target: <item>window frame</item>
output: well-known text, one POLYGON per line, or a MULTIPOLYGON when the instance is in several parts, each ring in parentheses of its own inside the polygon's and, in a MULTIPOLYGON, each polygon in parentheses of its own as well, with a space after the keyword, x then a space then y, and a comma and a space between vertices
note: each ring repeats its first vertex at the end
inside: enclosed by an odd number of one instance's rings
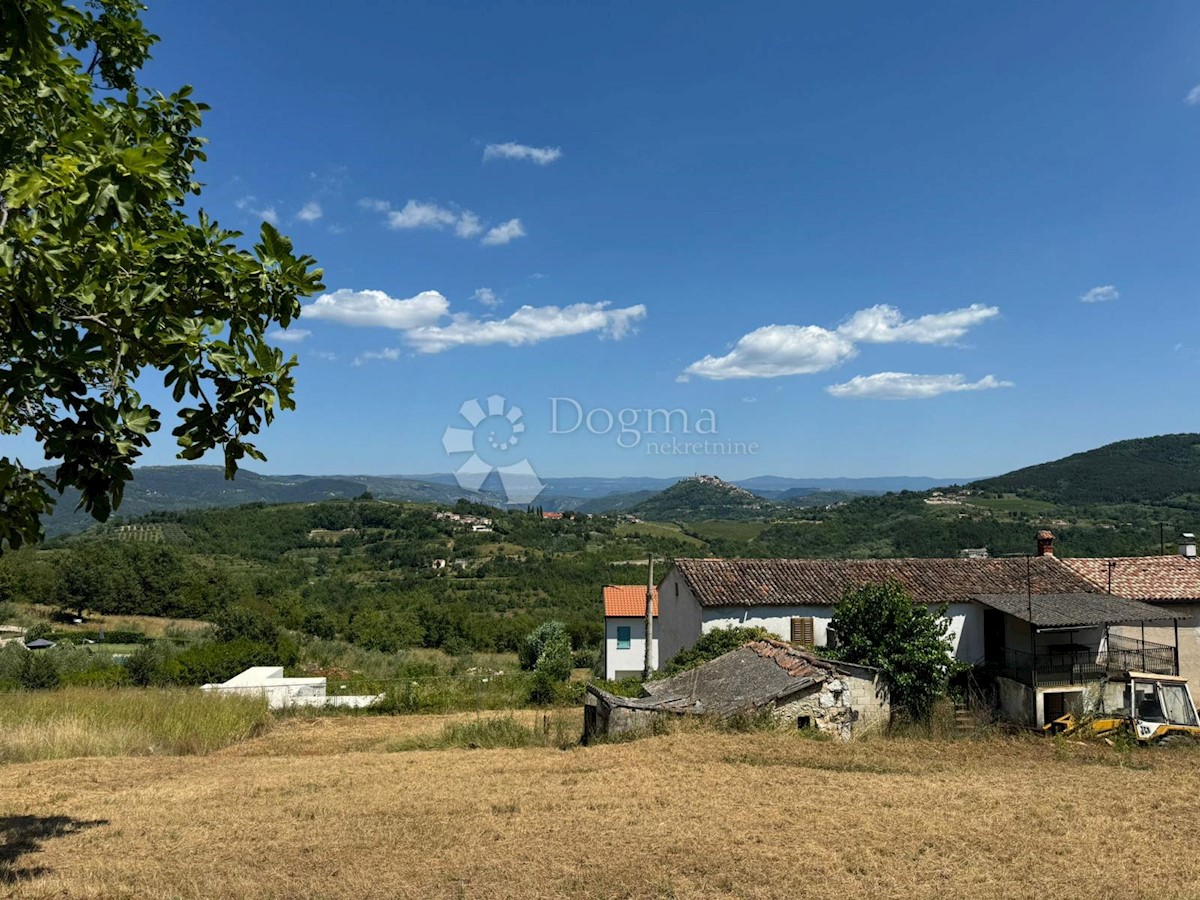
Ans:
POLYGON ((626 625, 618 625, 616 629, 616 648, 619 650, 626 650, 631 649, 632 641, 632 626, 626 625))

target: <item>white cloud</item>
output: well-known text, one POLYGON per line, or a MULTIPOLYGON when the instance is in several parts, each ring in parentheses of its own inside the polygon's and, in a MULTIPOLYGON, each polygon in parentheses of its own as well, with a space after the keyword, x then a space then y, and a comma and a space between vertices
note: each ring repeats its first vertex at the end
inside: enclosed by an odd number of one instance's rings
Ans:
POLYGON ((312 332, 309 330, 297 328, 290 328, 286 330, 280 329, 276 329, 267 333, 266 337, 273 340, 282 342, 297 343, 302 341, 311 336, 312 332))
POLYGON ((476 290, 471 298, 484 306, 493 307, 498 305, 502 302, 495 292, 489 288, 484 287, 476 290))
POLYGON ((525 231, 519 218, 515 218, 490 229, 480 242, 486 246, 501 246, 526 235, 525 231))
POLYGON ((744 396, 741 402, 749 404, 753 404, 758 402, 757 398, 752 396, 744 396))
POLYGON ((691 375, 716 380, 739 378, 770 377, 813 373, 829 369, 854 356, 856 352, 852 341, 839 334, 817 326, 769 325, 758 329, 740 338, 729 353, 719 357, 708 355, 687 367, 679 380, 686 380, 691 375))
POLYGON ((489 144, 484 148, 483 161, 495 159, 508 159, 528 161, 544 166, 556 161, 563 155, 560 147, 535 147, 513 142, 507 142, 499 144, 489 144))
POLYGON ((455 234, 461 238, 470 238, 475 236, 483 231, 483 227, 478 216, 469 211, 465 211, 459 217, 455 225, 455 234))
POLYGON ((729 353, 722 356, 708 355, 687 367, 677 380, 686 382, 691 375, 715 380, 809 374, 829 369, 855 356, 857 343, 891 343, 948 344, 964 336, 969 329, 999 315, 999 308, 975 304, 968 307, 906 320, 894 306, 878 305, 857 311, 833 331, 819 326, 773 325, 762 327, 741 337, 729 353))
POLYGON ((328 361, 336 361, 338 357, 337 354, 330 351, 312 351, 311 355, 317 358, 328 361))
POLYGON ((304 204, 296 215, 297 220, 309 223, 317 221, 322 217, 323 213, 320 203, 313 201, 309 201, 304 204))
POLYGON ((259 205, 257 199, 254 195, 248 195, 238 199, 234 204, 239 211, 247 212, 274 225, 278 224, 279 216, 274 205, 268 204, 264 206, 259 205))
POLYGON ((385 348, 378 351, 366 351, 356 356, 352 363, 353 366, 358 367, 369 361, 376 360, 397 361, 401 355, 401 350, 397 348, 385 348))
POLYGON ((406 331, 405 339, 423 353, 435 353, 460 346, 479 346, 497 344, 516 346, 534 344, 545 340, 594 332, 615 339, 623 338, 632 330, 634 323, 646 316, 646 307, 641 304, 621 309, 610 309, 607 302, 575 304, 560 308, 555 306, 539 307, 523 306, 507 318, 500 320, 479 320, 465 313, 444 326, 427 325, 406 331))
POLYGON ((838 333, 858 343, 881 343, 908 342, 926 344, 938 344, 949 343, 959 339, 971 328, 999 315, 999 308, 976 303, 968 307, 906 320, 898 308, 886 304, 873 306, 856 312, 837 329, 838 333))
MULTIPOLYGON (((439 230, 451 228, 458 237, 465 239, 473 238, 482 233, 485 227, 479 216, 470 210, 460 210, 441 206, 436 203, 408 200, 403 208, 395 210, 388 201, 375 198, 363 198, 358 201, 359 207, 384 214, 387 227, 396 230, 432 229, 439 230)), ((493 232, 515 224, 520 229, 519 220, 514 220, 493 230, 493 232)), ((511 237, 498 242, 506 243, 511 237)), ((489 242, 485 236, 484 243, 489 242)))
POLYGON ((1079 297, 1081 302, 1088 303, 1103 302, 1119 299, 1119 293, 1116 287, 1112 285, 1095 286, 1079 297))
POLYGON ((1189 91, 1185 98, 1184 102, 1190 105, 1200 105, 1200 84, 1198 84, 1189 91))
POLYGON ((459 219, 458 213, 433 203, 425 203, 409 200, 400 211, 389 210, 386 219, 388 227, 395 229, 443 228, 455 225, 459 219))
POLYGON ((303 307, 303 316, 315 319, 324 319, 352 326, 372 326, 399 329, 410 329, 434 323, 449 312, 449 303, 443 295, 436 291, 424 291, 409 299, 396 299, 379 290, 356 290, 342 289, 319 296, 314 302, 303 307))
POLYGON ((827 392, 838 398, 859 398, 899 400, 932 398, 943 393, 986 390, 1013 386, 1012 382, 1000 381, 990 374, 975 382, 968 382, 962 374, 932 375, 918 375, 894 372, 883 372, 871 375, 855 377, 844 383, 831 385, 826 388, 827 392))

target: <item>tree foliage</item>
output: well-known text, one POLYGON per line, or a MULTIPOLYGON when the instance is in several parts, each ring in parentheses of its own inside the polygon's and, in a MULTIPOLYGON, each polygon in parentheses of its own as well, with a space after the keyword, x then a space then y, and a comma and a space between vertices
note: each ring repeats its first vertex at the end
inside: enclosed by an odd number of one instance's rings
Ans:
POLYGON ((561 621, 551 620, 540 625, 525 637, 518 650, 519 661, 522 669, 531 671, 536 669, 548 647, 565 638, 569 657, 570 644, 565 627, 561 621))
POLYGON ((299 298, 323 287, 311 257, 294 254, 291 242, 266 222, 251 252, 234 244, 240 233, 225 230, 201 210, 191 219, 184 202, 201 191, 194 169, 205 157, 197 130, 205 106, 192 100, 189 86, 167 95, 139 88, 136 76, 156 38, 143 27, 137 0, 94 0, 83 8, 58 0, 0 0, 0 301, 0 433, 30 433, 58 467, 49 475, 0 457, 0 543, 14 547, 40 536, 40 516, 53 505, 52 493, 77 488, 81 506, 102 521, 118 506, 132 466, 162 423, 163 413, 141 399, 135 383, 148 370, 158 371, 178 408, 175 435, 183 459, 197 459, 210 449, 223 448, 226 475, 232 478, 242 457, 263 458, 246 438, 271 421, 276 408, 291 409, 295 358, 288 359, 265 338, 269 327, 286 327, 299 312, 299 298))
POLYGON ((837 638, 836 655, 843 660, 879 668, 889 683, 893 709, 902 709, 917 720, 926 718, 935 700, 945 693, 954 664, 951 656, 952 644, 948 635, 949 625, 944 608, 931 610, 927 605, 916 602, 898 581, 880 584, 868 584, 848 589, 835 608, 830 626, 837 638))

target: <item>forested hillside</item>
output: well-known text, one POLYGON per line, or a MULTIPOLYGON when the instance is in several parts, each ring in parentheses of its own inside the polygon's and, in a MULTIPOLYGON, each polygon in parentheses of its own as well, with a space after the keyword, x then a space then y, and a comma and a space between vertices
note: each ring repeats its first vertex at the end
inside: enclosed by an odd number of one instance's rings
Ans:
POLYGON ((1200 496, 1200 434, 1186 433, 1122 441, 1055 461, 1020 469, 1002 476, 978 481, 975 486, 985 490, 1016 493, 1060 504, 1160 503, 1174 499, 1190 505, 1200 496))
POLYGON ((733 520, 766 519, 779 512, 777 505, 742 488, 709 476, 683 480, 630 508, 629 513, 653 521, 699 521, 712 519, 733 520))
POLYGON ((567 626, 576 650, 597 649, 602 631, 600 588, 607 583, 642 582, 648 552, 665 557, 695 552, 700 543, 673 527, 621 524, 610 518, 543 519, 537 512, 505 512, 462 500, 452 508, 372 500, 354 500, 156 513, 142 518, 134 525, 105 527, 53 543, 49 549, 11 552, 0 558, 0 602, 42 603, 68 610, 211 619, 231 607, 248 609, 277 626, 325 637, 340 637, 370 649, 439 648, 450 652, 515 650, 521 638, 542 621, 560 618, 567 626))

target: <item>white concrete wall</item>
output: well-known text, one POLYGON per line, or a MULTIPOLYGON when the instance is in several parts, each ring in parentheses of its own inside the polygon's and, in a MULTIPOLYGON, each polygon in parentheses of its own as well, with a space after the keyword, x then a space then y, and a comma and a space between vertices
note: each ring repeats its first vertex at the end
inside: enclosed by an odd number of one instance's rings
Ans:
POLYGON ((791 641, 791 618, 796 617, 812 617, 814 622, 814 643, 818 648, 827 644, 827 628, 832 616, 832 607, 825 605, 797 605, 793 606, 765 606, 730 608, 722 607, 702 608, 702 633, 734 627, 762 627, 784 641, 791 641))
MULTIPOLYGON (((646 640, 644 617, 606 617, 604 655, 606 680, 616 680, 623 677, 640 677, 644 671, 646 640), (630 627, 630 647, 626 649, 618 649, 618 627, 630 627)), ((656 634, 653 641, 651 658, 653 668, 658 669, 660 643, 657 633, 660 619, 655 619, 656 634)), ((660 614, 662 610, 660 598, 660 614)))
POLYGON ((702 612, 698 602, 685 581, 673 567, 659 586, 659 618, 654 626, 662 661, 666 662, 681 650, 692 646, 702 633, 702 612))
MULTIPOLYGON (((765 606, 733 608, 702 608, 702 634, 718 628, 761 626, 784 641, 791 641, 791 618, 796 617, 812 617, 814 622, 814 641, 817 648, 826 646, 829 626, 833 613, 833 605, 798 605, 794 606, 765 606)), ((947 615, 950 625, 949 635, 952 639, 952 652, 957 659, 970 663, 981 662, 983 658, 983 608, 973 603, 955 603, 948 606, 947 615)))
POLYGON ((201 686, 201 690, 223 694, 265 697, 270 708, 275 709, 291 706, 338 706, 360 708, 370 705, 382 695, 371 696, 365 695, 328 697, 327 692, 327 681, 325 677, 291 678, 283 677, 283 667, 260 666, 247 669, 222 684, 206 684, 201 686))
POLYGON ((969 664, 982 663, 984 659, 983 616, 983 607, 975 603, 950 603, 947 610, 947 617, 950 622, 950 635, 953 640, 953 654, 956 659, 969 664))

